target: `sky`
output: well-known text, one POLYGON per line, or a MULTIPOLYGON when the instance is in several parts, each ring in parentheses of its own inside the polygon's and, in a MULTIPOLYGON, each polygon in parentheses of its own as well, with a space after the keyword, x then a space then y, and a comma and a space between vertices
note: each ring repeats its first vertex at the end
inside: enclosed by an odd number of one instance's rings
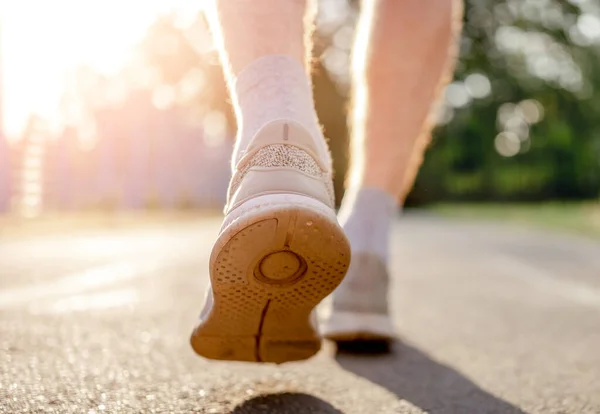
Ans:
POLYGON ((89 65, 99 72, 107 74, 114 73, 123 65, 131 48, 143 37, 145 30, 159 14, 174 11, 184 21, 187 15, 193 18, 198 10, 202 8, 203 0, 20 0, 0 0, 0 20, 3 81, 2 91, 4 112, 3 116, 5 131, 9 138, 15 138, 21 132, 28 117, 32 112, 41 115, 52 123, 59 122, 58 107, 68 70, 81 64, 89 65))

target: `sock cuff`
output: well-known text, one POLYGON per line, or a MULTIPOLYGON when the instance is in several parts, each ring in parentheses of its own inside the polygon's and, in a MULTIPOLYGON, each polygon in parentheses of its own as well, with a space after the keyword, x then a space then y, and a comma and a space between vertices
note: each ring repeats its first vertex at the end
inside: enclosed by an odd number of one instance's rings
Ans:
POLYGON ((234 85, 237 95, 241 97, 253 89, 260 85, 294 86, 296 88, 300 87, 305 88, 312 98, 312 85, 309 77, 303 65, 295 59, 289 56, 283 55, 267 55, 257 59, 244 68, 239 74, 236 79, 234 85))
POLYGON ((271 121, 278 119, 287 119, 296 121, 305 127, 313 137, 319 148, 319 153, 322 157, 326 157, 326 162, 331 165, 331 157, 319 123, 314 104, 312 85, 310 78, 301 62, 292 57, 284 55, 266 55, 255 60, 241 71, 234 84, 237 108, 242 118, 241 122, 244 135, 237 142, 233 162, 238 163, 241 152, 238 148, 245 148, 252 137, 262 126, 271 121))
POLYGON ((386 262, 389 254, 389 243, 390 231, 394 218, 398 211, 398 204, 395 197, 389 193, 381 189, 373 187, 359 187, 351 190, 347 198, 345 195, 338 217, 350 241, 353 253, 368 252, 376 255, 386 262))
POLYGON ((400 208, 399 204, 396 197, 384 190, 374 187, 361 187, 355 188, 350 188, 346 190, 340 211, 340 217, 344 217, 349 215, 353 209, 360 208, 364 205, 368 205, 373 204, 377 206, 377 212, 390 216, 397 212, 400 208))

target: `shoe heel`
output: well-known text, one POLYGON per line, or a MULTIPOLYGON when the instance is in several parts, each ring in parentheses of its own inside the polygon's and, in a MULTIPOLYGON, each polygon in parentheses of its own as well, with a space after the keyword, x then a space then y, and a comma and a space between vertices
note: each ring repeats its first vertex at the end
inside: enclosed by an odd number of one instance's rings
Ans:
POLYGON ((320 339, 311 321, 311 311, 340 284, 349 266, 350 246, 334 215, 321 203, 310 198, 286 194, 263 198, 263 208, 249 209, 230 224, 222 233, 214 247, 210 262, 210 273, 214 299, 213 306, 205 320, 197 327, 192 337, 192 346, 200 355, 213 359, 283 363, 312 357, 320 348, 320 339))
POLYGON ((320 338, 290 339, 265 338, 263 337, 259 343, 260 355, 263 361, 280 364, 281 363, 308 359, 318 353, 321 347, 321 342, 320 338))

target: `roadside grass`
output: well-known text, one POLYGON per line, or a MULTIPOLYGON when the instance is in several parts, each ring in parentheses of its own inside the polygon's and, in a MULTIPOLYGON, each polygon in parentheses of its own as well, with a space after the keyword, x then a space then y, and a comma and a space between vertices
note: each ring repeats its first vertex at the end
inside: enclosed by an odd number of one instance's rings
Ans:
POLYGON ((548 228, 552 230, 578 234, 600 239, 600 202, 583 202, 579 203, 569 202, 549 202, 536 204, 499 204, 495 203, 487 204, 439 204, 427 208, 427 210, 445 217, 464 219, 503 222, 524 226, 548 228))

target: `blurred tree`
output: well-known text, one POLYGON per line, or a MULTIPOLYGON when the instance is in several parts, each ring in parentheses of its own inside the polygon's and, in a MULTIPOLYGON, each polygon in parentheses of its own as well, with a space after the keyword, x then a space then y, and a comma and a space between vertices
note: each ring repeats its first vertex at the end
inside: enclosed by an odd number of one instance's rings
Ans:
MULTIPOLYGON (((592 0, 557 1, 553 0, 473 0, 466 1, 460 58, 453 83, 447 88, 437 130, 414 189, 407 202, 412 204, 442 200, 515 200, 576 199, 597 197, 600 184, 600 98, 593 93, 600 85, 600 3, 592 0)), ((351 36, 358 9, 358 1, 324 0, 317 51, 328 73, 318 72, 317 77, 329 76, 336 82, 342 96, 348 91, 348 55, 351 36)), ((330 87, 321 91, 317 88, 317 103, 324 120, 332 110, 331 99, 321 95, 333 93, 330 87)), ((342 143, 347 131, 343 123, 331 121, 327 133, 335 143, 342 143)), ((336 155, 346 154, 334 145, 336 155)), ((340 102, 342 109, 348 104, 340 102)))
POLYGON ((480 0, 467 2, 460 60, 455 76, 455 82, 447 89, 446 110, 453 115, 453 120, 436 131, 435 138, 412 196, 414 200, 458 199, 475 200, 529 200, 583 198, 597 197, 600 184, 600 125, 597 121, 600 108, 600 99, 592 92, 599 87, 600 4, 594 1, 555 1, 551 0, 497 1, 480 0))
MULTIPOLYGON (((594 0, 471 0, 466 2, 460 57, 454 81, 447 87, 432 144, 408 202, 413 204, 447 200, 493 201, 597 198, 600 184, 600 97, 593 93, 600 85, 600 3, 594 0)), ((235 123, 221 70, 204 17, 200 14, 193 24, 181 27, 173 16, 162 16, 149 30, 145 40, 140 46, 130 81, 152 89, 153 104, 162 109, 173 107, 184 108, 192 121, 204 125, 221 125, 220 114, 224 114, 228 131, 235 131, 235 123)), ((340 196, 347 162, 348 131, 346 118, 349 83, 349 57, 359 2, 352 0, 322 0, 315 38, 316 60, 313 71, 317 108, 335 158, 336 190, 340 196)))
POLYGON ((155 89, 155 97, 166 90, 170 90, 173 105, 187 109, 191 121, 203 124, 205 115, 215 111, 222 113, 227 121, 228 129, 235 131, 235 121, 229 99, 223 74, 216 51, 213 46, 207 23, 202 13, 198 13, 197 18, 188 26, 182 27, 178 26, 176 17, 172 15, 161 16, 149 29, 145 38, 138 49, 139 65, 153 74, 149 86, 155 89))

